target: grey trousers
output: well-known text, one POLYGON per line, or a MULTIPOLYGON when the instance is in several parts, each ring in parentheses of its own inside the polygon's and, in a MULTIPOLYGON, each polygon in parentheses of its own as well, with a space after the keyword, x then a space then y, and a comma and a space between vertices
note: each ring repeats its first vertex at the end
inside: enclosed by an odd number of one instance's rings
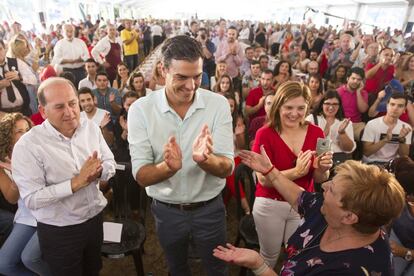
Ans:
POLYGON ((192 275, 187 261, 189 244, 191 238, 199 254, 208 276, 228 275, 228 268, 226 264, 213 256, 213 249, 219 245, 224 245, 226 238, 226 231, 225 208, 220 195, 216 199, 204 206, 190 211, 183 211, 166 205, 155 200, 152 201, 151 209, 155 219, 157 234, 167 260, 170 273, 173 276, 183 276, 192 275))

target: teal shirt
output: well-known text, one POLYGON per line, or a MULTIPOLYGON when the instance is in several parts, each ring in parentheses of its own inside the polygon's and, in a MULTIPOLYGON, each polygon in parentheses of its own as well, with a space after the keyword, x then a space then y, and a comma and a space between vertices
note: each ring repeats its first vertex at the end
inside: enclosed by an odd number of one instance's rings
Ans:
POLYGON ((165 93, 165 89, 163 88, 137 100, 130 108, 128 114, 128 136, 132 165, 132 170, 134 177, 141 167, 148 164, 156 164, 163 161, 163 148, 171 135, 175 136, 176 140, 182 151, 182 167, 174 176, 164 181, 146 188, 147 194, 151 197, 164 202, 175 203, 188 203, 206 201, 218 195, 225 186, 225 179, 214 176, 201 169, 192 158, 192 146, 194 141, 199 134, 203 125, 207 124, 212 135, 213 141, 213 150, 214 154, 227 157, 233 162, 234 150, 231 113, 227 99, 222 96, 200 88, 196 91, 194 101, 183 119, 169 106, 165 93))

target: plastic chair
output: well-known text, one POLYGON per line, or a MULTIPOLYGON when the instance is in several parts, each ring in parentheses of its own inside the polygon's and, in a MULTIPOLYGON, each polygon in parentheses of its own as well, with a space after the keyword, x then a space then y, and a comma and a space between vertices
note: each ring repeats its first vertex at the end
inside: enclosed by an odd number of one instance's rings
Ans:
MULTIPOLYGON (((259 248, 259 242, 254 221, 252 214, 245 214, 243 209, 241 205, 240 190, 240 183, 245 192, 247 198, 250 206, 250 210, 253 210, 253 206, 255 198, 256 181, 253 175, 253 171, 247 166, 243 164, 239 164, 235 170, 235 186, 237 205, 237 217, 239 224, 237 237, 235 243, 236 246, 239 246, 241 240, 244 242, 246 248, 254 249, 255 248, 259 248)), ((247 269, 243 267, 240 270, 239 275, 247 275, 247 269)))
POLYGON ((136 221, 130 218, 131 212, 129 204, 128 189, 128 185, 134 184, 138 185, 133 178, 131 172, 131 165, 127 163, 118 163, 115 176, 111 179, 113 183, 112 187, 113 191, 113 196, 114 218, 111 222, 120 223, 123 225, 120 243, 104 243, 102 246, 101 254, 108 258, 117 259, 132 255, 136 269, 137 275, 144 276, 143 261, 142 262, 143 246, 146 236, 144 224, 147 198, 145 191, 141 188, 139 197, 140 205, 140 220, 136 221))

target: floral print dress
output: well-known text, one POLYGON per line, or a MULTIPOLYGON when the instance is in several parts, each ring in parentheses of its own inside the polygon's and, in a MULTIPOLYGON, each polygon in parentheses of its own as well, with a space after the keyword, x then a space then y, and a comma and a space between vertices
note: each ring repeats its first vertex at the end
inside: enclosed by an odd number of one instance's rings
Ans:
POLYGON ((286 250, 288 257, 283 266, 280 275, 283 276, 321 275, 378 276, 384 276, 393 275, 392 268, 392 260, 391 253, 385 233, 382 231, 378 239, 371 244, 362 248, 352 249, 335 252, 325 252, 321 250, 319 244, 322 236, 327 226, 327 224, 320 210, 323 203, 323 198, 322 194, 316 193, 303 192, 299 199, 299 212, 304 218, 304 222, 290 238, 286 250))

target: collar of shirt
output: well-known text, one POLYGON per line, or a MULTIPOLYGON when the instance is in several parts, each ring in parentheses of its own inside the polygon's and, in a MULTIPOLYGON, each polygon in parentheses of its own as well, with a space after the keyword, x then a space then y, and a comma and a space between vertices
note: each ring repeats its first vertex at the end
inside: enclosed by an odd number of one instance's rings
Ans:
MULTIPOLYGON (((194 95, 194 99, 192 104, 187 112, 186 117, 190 116, 195 110, 205 108, 205 104, 202 98, 199 93, 201 93, 197 90, 194 95)), ((168 112, 176 113, 173 108, 169 105, 166 94, 165 88, 163 88, 163 93, 160 93, 161 98, 159 99, 161 112, 165 113, 168 112)))
MULTIPOLYGON (((68 141, 72 139, 73 138, 67 137, 60 132, 52 125, 48 119, 46 119, 43 124, 47 132, 48 132, 56 138, 61 140, 62 141, 68 141)), ((79 132, 82 127, 84 127, 85 121, 83 118, 80 118, 79 126, 78 127, 72 137, 75 137, 76 133, 79 132)))

